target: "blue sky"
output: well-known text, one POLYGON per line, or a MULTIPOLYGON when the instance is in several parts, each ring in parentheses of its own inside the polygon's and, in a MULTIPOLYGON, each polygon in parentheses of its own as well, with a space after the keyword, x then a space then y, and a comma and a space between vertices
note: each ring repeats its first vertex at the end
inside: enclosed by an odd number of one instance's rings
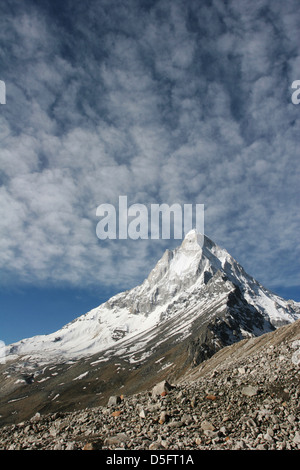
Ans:
POLYGON ((291 103, 292 83, 300 78, 299 27, 299 0, 268 0, 160 1, 150 0, 32 1, 7 0, 0 5, 0 79, 6 83, 6 105, 0 105, 0 339, 8 343, 33 335, 52 332, 100 303, 113 294, 141 283, 166 248, 178 245, 175 240, 99 240, 96 235, 96 207, 105 203, 117 205, 119 195, 127 195, 129 204, 177 203, 205 204, 205 234, 230 252, 248 272, 269 288, 285 297, 300 300, 299 259, 299 158, 300 105, 291 103))

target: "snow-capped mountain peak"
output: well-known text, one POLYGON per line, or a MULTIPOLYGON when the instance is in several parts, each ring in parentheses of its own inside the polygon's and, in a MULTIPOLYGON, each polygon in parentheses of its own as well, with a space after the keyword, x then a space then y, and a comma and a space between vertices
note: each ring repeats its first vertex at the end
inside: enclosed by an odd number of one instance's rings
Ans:
POLYGON ((288 302, 267 290, 248 274, 228 252, 194 229, 186 234, 180 246, 172 250, 167 250, 142 284, 128 291, 120 293, 101 305, 64 326, 61 330, 51 334, 25 339, 8 347, 6 352, 12 356, 28 354, 35 358, 40 357, 46 361, 54 357, 75 358, 106 351, 121 352, 129 357, 148 348, 154 337, 160 344, 162 335, 179 340, 195 332, 195 325, 206 324, 214 319, 220 319, 227 324, 225 318, 234 318, 235 329, 239 329, 239 335, 235 338, 228 332, 228 341, 236 341, 244 336, 260 334, 282 324, 291 322, 299 318, 300 305, 294 302, 288 302))
POLYGON ((185 236, 183 241, 181 245, 181 248, 187 250, 198 250, 202 248, 203 247, 204 239, 204 235, 197 231, 196 229, 191 229, 185 236))

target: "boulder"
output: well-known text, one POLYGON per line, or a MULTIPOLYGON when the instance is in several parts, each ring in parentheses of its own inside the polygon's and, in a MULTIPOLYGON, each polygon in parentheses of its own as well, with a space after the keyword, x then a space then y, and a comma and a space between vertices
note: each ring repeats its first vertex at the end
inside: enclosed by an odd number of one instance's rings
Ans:
POLYGON ((173 387, 165 380, 161 382, 160 382, 153 387, 152 392, 152 397, 154 398, 158 396, 165 396, 165 394, 169 392, 173 387))
POLYGON ((112 406, 115 406, 121 403, 121 399, 120 396, 111 396, 108 401, 107 407, 108 405, 108 407, 112 406))

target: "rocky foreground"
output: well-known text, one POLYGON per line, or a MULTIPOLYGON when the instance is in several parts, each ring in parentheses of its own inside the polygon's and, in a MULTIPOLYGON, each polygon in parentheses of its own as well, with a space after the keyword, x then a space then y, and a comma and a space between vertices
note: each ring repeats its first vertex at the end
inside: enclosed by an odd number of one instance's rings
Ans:
POLYGON ((0 428, 0 450, 38 449, 43 450, 96 450, 100 449, 159 450, 300 450, 300 322, 295 323, 258 338, 249 339, 223 349, 198 367, 191 370, 190 374, 172 386, 166 381, 160 383, 151 391, 131 396, 112 396, 105 406, 74 412, 43 415, 36 414, 28 421, 0 428))

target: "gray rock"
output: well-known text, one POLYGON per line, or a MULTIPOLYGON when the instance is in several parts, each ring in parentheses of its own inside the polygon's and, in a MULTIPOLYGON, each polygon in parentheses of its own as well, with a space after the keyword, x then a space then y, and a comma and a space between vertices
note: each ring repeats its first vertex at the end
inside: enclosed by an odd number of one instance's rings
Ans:
POLYGON ((205 420, 201 423, 201 429, 205 431, 209 430, 210 431, 214 431, 215 429, 215 428, 209 421, 205 420))
POLYGON ((154 386, 152 390, 152 397, 154 398, 160 395, 164 392, 170 392, 168 391, 172 390, 172 386, 165 380, 164 380, 154 386))
POLYGON ((119 433, 115 435, 110 437, 107 437, 104 442, 104 445, 108 446, 112 446, 119 445, 121 444, 129 441, 129 436, 124 433, 119 433))
POLYGON ((296 430, 295 435, 293 439, 293 443, 299 446, 300 444, 300 433, 298 430, 297 432, 296 430))
POLYGON ((179 428, 183 426, 184 426, 184 422, 180 421, 172 421, 168 423, 168 427, 173 428, 179 428))
POLYGON ((39 412, 37 412, 31 419, 30 421, 34 423, 39 421, 41 420, 41 416, 39 412))
POLYGON ((145 419, 147 414, 147 411, 143 408, 142 408, 139 413, 140 418, 141 418, 145 419))
POLYGON ((75 450, 75 442, 68 442, 66 446, 65 450, 75 450))
POLYGON ((121 403, 121 398, 118 396, 111 396, 108 401, 107 407, 108 405, 108 407, 115 406, 121 403))
POLYGON ((257 395, 259 389, 256 387, 250 385, 242 388, 241 393, 245 396, 251 397, 257 395))

